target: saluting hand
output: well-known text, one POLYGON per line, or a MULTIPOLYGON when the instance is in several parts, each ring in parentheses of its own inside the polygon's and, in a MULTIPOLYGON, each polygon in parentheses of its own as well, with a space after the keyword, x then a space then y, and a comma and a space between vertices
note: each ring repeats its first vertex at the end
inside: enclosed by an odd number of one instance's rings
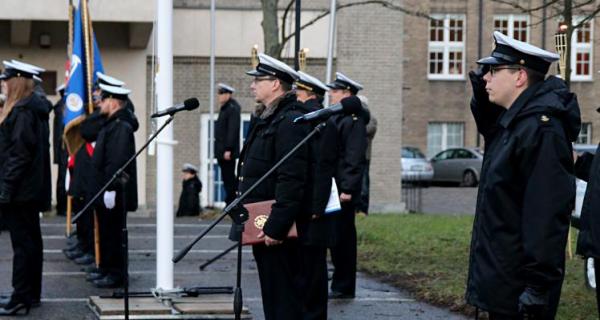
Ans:
POLYGON ((224 160, 229 161, 231 160, 231 151, 226 151, 223 156, 224 160))
POLYGON ((265 234, 262 230, 257 237, 259 239, 264 239, 265 245, 268 246, 278 245, 282 243, 283 243, 283 241, 274 239, 265 234))

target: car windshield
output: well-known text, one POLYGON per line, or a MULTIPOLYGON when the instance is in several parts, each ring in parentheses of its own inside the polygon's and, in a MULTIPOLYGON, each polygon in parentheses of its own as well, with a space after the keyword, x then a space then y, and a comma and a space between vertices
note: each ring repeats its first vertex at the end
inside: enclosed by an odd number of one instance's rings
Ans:
POLYGON ((417 159, 424 159, 425 157, 421 151, 419 149, 415 148, 408 147, 404 147, 403 149, 402 147, 402 158, 417 159))

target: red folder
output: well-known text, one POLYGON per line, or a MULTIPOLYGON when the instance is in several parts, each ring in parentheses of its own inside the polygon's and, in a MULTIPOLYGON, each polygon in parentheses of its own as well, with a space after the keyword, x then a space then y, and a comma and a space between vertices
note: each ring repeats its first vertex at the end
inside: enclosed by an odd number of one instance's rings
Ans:
MULTIPOLYGON (((245 204, 244 206, 247 210, 249 214, 249 218, 244 227, 244 231, 242 237, 242 245, 252 245, 264 243, 264 238, 260 239, 258 237, 271 213, 272 207, 276 200, 265 201, 245 204)), ((296 225, 294 222, 287 236, 289 238, 298 238, 296 225)))

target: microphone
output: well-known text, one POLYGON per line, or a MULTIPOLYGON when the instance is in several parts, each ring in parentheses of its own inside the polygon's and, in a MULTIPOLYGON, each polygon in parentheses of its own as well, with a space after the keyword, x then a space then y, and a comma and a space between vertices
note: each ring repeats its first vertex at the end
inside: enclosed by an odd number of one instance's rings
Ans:
POLYGON ((155 118, 160 117, 167 115, 172 115, 176 113, 185 110, 189 110, 187 111, 193 110, 199 107, 199 102, 197 98, 190 98, 185 100, 182 104, 178 104, 164 110, 159 111, 151 115, 151 118, 155 118))
POLYGON ((357 96, 353 96, 347 97, 343 99, 338 103, 332 105, 326 108, 311 112, 297 118, 292 122, 297 123, 301 123, 315 121, 321 121, 326 119, 333 115, 341 113, 351 114, 360 112, 362 109, 362 105, 360 100, 357 96))

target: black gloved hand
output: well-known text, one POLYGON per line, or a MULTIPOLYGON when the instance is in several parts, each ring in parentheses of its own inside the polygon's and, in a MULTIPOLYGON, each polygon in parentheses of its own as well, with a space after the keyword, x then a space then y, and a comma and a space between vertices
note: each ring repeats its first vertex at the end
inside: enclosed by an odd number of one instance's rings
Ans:
POLYGON ((527 287, 519 297, 519 313, 523 315, 527 319, 542 319, 543 314, 546 309, 548 304, 549 296, 547 292, 538 290, 530 287, 527 287))
POLYGON ((483 77, 489 70, 489 66, 483 66, 475 70, 469 71, 469 76, 473 90, 473 98, 480 103, 485 103, 489 102, 488 94, 485 88, 486 86, 486 82, 483 77))

